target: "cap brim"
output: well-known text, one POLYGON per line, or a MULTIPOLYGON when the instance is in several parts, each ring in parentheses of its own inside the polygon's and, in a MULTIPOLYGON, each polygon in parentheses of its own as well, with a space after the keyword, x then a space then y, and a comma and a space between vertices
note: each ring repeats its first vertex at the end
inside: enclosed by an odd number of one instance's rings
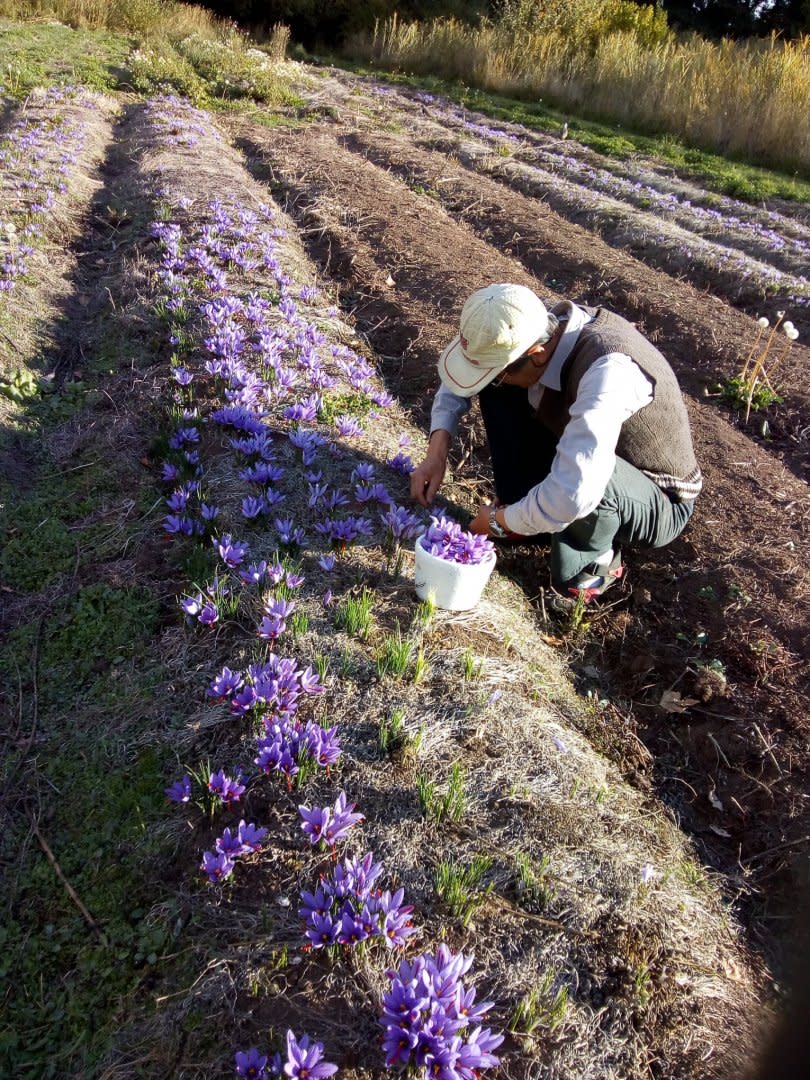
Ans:
POLYGON ((462 397, 468 397, 478 392, 487 385, 503 370, 503 366, 485 367, 471 363, 465 356, 461 344, 460 334, 446 348, 439 359, 438 370, 442 383, 454 393, 462 397))

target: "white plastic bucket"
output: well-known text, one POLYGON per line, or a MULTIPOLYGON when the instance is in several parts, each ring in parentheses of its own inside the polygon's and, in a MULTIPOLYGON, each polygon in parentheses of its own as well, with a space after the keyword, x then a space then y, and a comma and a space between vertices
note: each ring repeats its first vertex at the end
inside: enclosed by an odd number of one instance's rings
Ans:
POLYGON ((495 551, 490 552, 479 564, 463 564, 443 559, 430 553, 422 546, 421 539, 417 539, 415 546, 415 589, 418 597, 424 600, 431 598, 438 608, 450 610, 467 610, 475 606, 479 601, 496 562, 495 551))

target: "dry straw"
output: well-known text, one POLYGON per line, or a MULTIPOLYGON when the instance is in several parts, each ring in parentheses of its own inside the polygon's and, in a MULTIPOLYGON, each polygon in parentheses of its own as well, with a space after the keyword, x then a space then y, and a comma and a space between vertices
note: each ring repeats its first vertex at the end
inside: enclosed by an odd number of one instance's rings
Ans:
POLYGON ((565 22, 558 5, 552 5, 554 18, 544 23, 541 17, 521 25, 519 35, 510 23, 483 24, 475 28, 451 18, 423 24, 406 22, 395 16, 377 24, 373 35, 353 39, 351 50, 386 66, 455 79, 495 92, 547 98, 566 109, 584 107, 599 117, 649 129, 674 133, 693 143, 718 152, 741 155, 760 162, 792 168, 810 168, 810 35, 789 42, 775 35, 763 40, 709 42, 696 35, 679 37, 659 27, 605 25, 597 20, 588 1, 571 5, 571 15, 586 16, 583 24, 565 22))

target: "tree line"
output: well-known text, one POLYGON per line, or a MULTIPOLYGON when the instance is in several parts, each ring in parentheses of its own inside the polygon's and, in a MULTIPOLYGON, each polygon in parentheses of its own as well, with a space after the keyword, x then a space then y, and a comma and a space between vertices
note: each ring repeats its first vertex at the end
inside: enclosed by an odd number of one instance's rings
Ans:
MULTIPOLYGON (((339 45, 352 33, 372 28, 375 22, 396 13, 403 19, 428 20, 439 18, 453 18, 473 24, 484 18, 496 21, 513 8, 545 10, 556 0, 207 0, 199 4, 252 30, 282 22, 290 27, 293 39, 308 47, 319 45, 339 45)), ((658 0, 655 6, 664 10, 672 29, 696 32, 708 38, 764 36, 776 32, 788 37, 810 34, 810 0, 658 0)), ((570 0, 573 8, 578 4, 609 3, 609 0, 570 0)), ((651 6, 650 0, 632 0, 642 6, 651 6)))

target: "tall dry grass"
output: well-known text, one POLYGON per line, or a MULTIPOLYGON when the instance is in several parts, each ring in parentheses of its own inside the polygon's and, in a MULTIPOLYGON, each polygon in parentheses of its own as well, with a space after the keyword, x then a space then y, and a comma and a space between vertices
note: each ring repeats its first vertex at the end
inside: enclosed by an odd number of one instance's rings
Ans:
POLYGON ((552 26, 525 25, 518 34, 504 25, 485 23, 475 28, 454 20, 440 20, 425 24, 409 23, 393 17, 377 25, 372 36, 355 37, 349 45, 353 54, 389 68, 444 77, 500 94, 543 98, 558 106, 644 130, 669 133, 705 149, 767 165, 810 172, 810 35, 789 42, 774 36, 764 40, 710 42, 695 35, 679 38, 671 33, 641 36, 635 28, 613 30, 572 41, 571 33, 552 26))
POLYGON ((0 16, 16 20, 39 19, 53 19, 75 28, 117 31, 145 36, 160 35, 174 40, 196 33, 213 39, 221 36, 223 23, 203 8, 169 0, 0 0, 0 16))

